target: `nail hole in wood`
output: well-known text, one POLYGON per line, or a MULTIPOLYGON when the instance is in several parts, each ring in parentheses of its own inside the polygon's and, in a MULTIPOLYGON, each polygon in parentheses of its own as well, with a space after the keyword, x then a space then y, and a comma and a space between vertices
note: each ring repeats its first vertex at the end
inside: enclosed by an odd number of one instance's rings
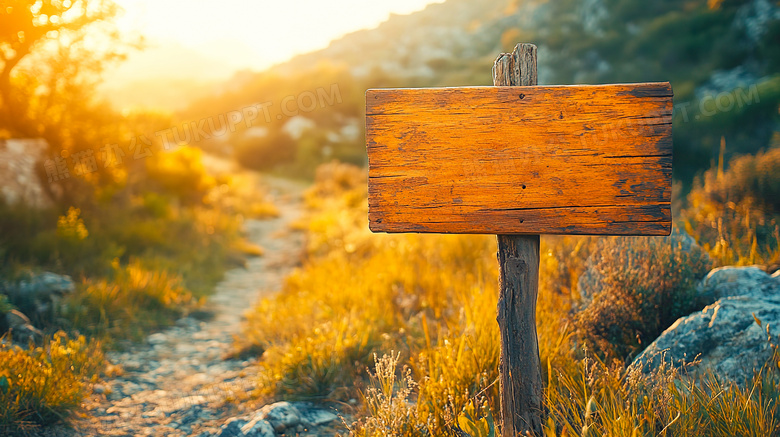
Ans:
POLYGON ((524 183, 522 186, 522 189, 526 189, 526 185, 524 183))
POLYGON ((525 94, 519 94, 520 95, 518 96, 520 100, 521 98, 521 100, 525 98, 525 94))

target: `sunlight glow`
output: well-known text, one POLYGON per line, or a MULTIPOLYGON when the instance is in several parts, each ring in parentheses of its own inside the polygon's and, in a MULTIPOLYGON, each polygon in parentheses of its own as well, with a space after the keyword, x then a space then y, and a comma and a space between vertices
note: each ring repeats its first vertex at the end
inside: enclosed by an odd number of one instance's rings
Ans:
POLYGON ((125 11, 118 24, 123 31, 145 36, 149 47, 142 53, 132 55, 126 64, 115 72, 119 77, 153 77, 159 75, 170 77, 209 78, 224 76, 240 69, 260 70, 299 54, 326 47, 330 41, 356 30, 375 27, 388 18, 391 13, 406 14, 423 8, 435 0, 397 0, 391 1, 341 0, 324 1, 308 0, 269 1, 265 0, 226 0, 209 4, 179 0, 116 0, 125 11), (175 51, 185 52, 198 62, 181 66, 184 71, 173 68, 150 68, 149 64, 165 57, 150 52, 168 53, 175 51))

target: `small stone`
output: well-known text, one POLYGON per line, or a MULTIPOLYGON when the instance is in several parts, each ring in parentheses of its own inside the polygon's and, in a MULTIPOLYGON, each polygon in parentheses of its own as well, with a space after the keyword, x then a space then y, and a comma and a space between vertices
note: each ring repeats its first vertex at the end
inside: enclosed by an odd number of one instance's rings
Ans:
POLYGON ((147 342, 152 345, 159 345, 165 343, 167 340, 167 336, 163 333, 156 333, 149 335, 147 338, 147 342))
POLYGON ((175 323, 175 325, 182 328, 195 330, 199 329, 200 325, 199 321, 193 318, 189 317, 179 318, 175 323))
POLYGON ((31 324, 22 324, 10 329, 13 342, 26 347, 31 342, 36 344, 40 343, 43 337, 43 333, 31 324))
POLYGON ((143 388, 139 385, 133 382, 128 381, 122 386, 122 390, 121 390, 125 395, 130 396, 139 392, 143 391, 143 388))
POLYGON ((228 419, 223 425, 220 430, 218 437, 237 437, 243 435, 241 428, 248 423, 246 420, 242 420, 234 417, 228 419))
POLYGON ((95 384, 92 388, 92 392, 95 394, 101 394, 105 393, 107 389, 104 385, 100 384, 95 384))
POLYGON ((15 309, 13 309, 5 314, 6 322, 7 326, 11 329, 13 329, 16 327, 31 324, 30 320, 25 314, 15 309))
POLYGON ((301 413, 297 408, 288 402, 282 401, 262 407, 259 413, 260 417, 270 422, 277 432, 282 432, 285 428, 293 427, 299 424, 301 420, 301 413))
POLYGON ((338 419, 337 415, 329 411, 323 409, 313 408, 299 408, 300 412, 301 421, 310 424, 310 426, 319 426, 333 421, 338 419))
POLYGON ((243 436, 250 437, 275 437, 274 429, 270 423, 256 415, 252 420, 241 427, 241 431, 243 434, 243 436))
POLYGON ((117 362, 123 363, 122 366, 125 370, 130 371, 137 371, 141 369, 141 364, 139 361, 133 360, 129 360, 123 361, 125 360, 118 359, 117 362))
MULTIPOLYGON (((107 395, 107 399, 110 401, 118 401, 126 397, 121 391, 122 390, 113 390, 115 391, 110 391, 107 395)), ((110 414, 111 410, 111 409, 107 410, 110 414)))

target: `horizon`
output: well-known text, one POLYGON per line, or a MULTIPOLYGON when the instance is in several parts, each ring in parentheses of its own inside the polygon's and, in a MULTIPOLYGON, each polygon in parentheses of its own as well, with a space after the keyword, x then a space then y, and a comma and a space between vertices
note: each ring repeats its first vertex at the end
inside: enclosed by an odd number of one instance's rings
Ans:
POLYGON ((336 0, 325 3, 306 0, 294 0, 282 3, 245 0, 229 0, 216 10, 183 6, 180 0, 118 0, 117 4, 124 10, 117 21, 119 29, 127 35, 144 38, 146 48, 131 52, 126 60, 105 71, 100 94, 121 110, 139 107, 155 107, 161 109, 174 110, 186 106, 186 102, 171 102, 167 100, 195 93, 216 92, 217 87, 241 71, 260 72, 300 55, 326 48, 330 43, 356 31, 376 28, 392 16, 411 14, 442 0, 402 0, 390 3, 371 3, 354 0, 336 0), (157 97, 133 92, 138 86, 147 89, 153 83, 158 84, 157 97), (170 26, 172 16, 176 16, 179 25, 170 26), (297 29, 288 29, 289 22, 297 22, 297 29), (235 10, 245 10, 244 14, 235 15, 235 10), (311 12, 302 15, 304 7, 311 12), (171 91, 171 85, 181 88, 171 91))

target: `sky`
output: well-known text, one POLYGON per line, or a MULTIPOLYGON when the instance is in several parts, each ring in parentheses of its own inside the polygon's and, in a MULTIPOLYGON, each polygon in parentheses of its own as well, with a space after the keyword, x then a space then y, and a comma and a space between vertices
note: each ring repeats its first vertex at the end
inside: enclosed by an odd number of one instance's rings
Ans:
POLYGON ((375 27, 389 17, 390 13, 406 14, 422 9, 433 0, 222 0, 215 2, 169 0, 115 0, 125 11, 118 21, 119 28, 127 34, 145 37, 147 46, 145 50, 131 54, 127 61, 106 73, 105 80, 111 84, 162 77, 181 79, 213 79, 227 78, 235 71, 244 69, 261 70, 299 54, 326 47, 330 41, 353 31, 375 27))

